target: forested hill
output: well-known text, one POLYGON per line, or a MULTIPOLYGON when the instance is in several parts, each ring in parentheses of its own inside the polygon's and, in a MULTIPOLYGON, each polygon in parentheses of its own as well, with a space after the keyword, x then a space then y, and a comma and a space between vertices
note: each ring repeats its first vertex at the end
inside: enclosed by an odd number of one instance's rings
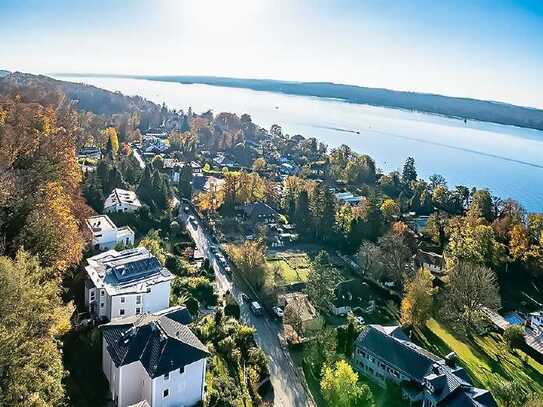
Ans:
MULTIPOLYGON (((123 75, 94 75, 176 82, 186 84, 205 84, 215 86, 243 88, 261 91, 277 92, 295 95, 312 96, 339 99, 347 102, 412 110, 469 119, 537 129, 543 130, 543 110, 513 105, 504 103, 421 93, 398 91, 322 82, 298 82, 202 76, 145 76, 123 75)), ((86 74, 80 76, 92 76, 86 74)))
POLYGON ((0 94, 6 95, 10 93, 24 92, 32 92, 37 89, 57 90, 69 99, 77 110, 92 112, 99 115, 103 114, 108 115, 120 113, 137 111, 142 112, 153 112, 160 108, 155 104, 138 96, 126 96, 118 92, 112 92, 89 85, 58 80, 42 75, 36 75, 18 72, 12 73, 5 71, 0 71, 0 94), (4 77, 1 72, 8 72, 4 77))

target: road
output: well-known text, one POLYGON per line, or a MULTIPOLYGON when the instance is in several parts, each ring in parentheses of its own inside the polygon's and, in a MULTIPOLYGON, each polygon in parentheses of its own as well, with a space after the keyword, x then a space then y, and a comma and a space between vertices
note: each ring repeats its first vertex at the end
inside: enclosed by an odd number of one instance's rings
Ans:
MULTIPOLYGON (((257 317, 251 311, 248 305, 241 298, 243 284, 226 276, 223 267, 211 251, 214 239, 210 232, 206 231, 199 220, 197 224, 188 221, 188 214, 180 210, 180 220, 184 222, 198 248, 209 261, 215 272, 218 290, 223 293, 228 290, 234 295, 240 305, 242 323, 255 327, 256 331, 255 338, 257 343, 267 356, 271 382, 274 389, 274 406, 281 407, 300 407, 304 406, 313 407, 317 406, 309 392, 302 370, 295 365, 288 351, 282 348, 278 336, 280 329, 280 324, 269 319, 265 316, 257 317)), ((198 219, 196 214, 191 209, 190 213, 198 219)))

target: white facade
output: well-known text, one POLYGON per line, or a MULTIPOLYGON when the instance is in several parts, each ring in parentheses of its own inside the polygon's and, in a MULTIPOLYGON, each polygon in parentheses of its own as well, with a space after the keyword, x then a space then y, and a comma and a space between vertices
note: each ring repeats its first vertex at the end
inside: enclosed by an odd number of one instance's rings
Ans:
POLYGON ((104 212, 108 213, 121 212, 133 212, 137 210, 142 206, 135 192, 116 188, 111 193, 106 199, 104 205, 104 212))
POLYGON ((128 365, 116 367, 107 351, 105 341, 103 341, 103 371, 109 383, 111 398, 116 401, 118 407, 126 407, 145 400, 153 407, 185 407, 194 406, 203 399, 205 382, 206 362, 205 358, 190 364, 181 369, 171 370, 168 375, 163 375, 155 378, 151 378, 139 360, 128 365))
POLYGON ((98 250, 108 250, 114 248, 117 244, 121 244, 125 246, 134 245, 134 233, 130 227, 124 227, 118 228, 107 215, 98 215, 87 219, 87 224, 92 234, 92 246, 98 250))
POLYGON ((109 295, 106 289, 99 289, 95 287, 86 287, 85 298, 86 304, 90 311, 96 313, 97 318, 104 318, 108 320, 125 316, 130 316, 145 313, 151 313, 158 312, 169 307, 170 281, 165 281, 152 286, 148 286, 146 290, 138 290, 134 286, 134 292, 124 293, 109 295))
POLYGON ((529 319, 530 327, 535 330, 539 330, 539 329, 543 328, 543 311, 536 311, 538 312, 533 312, 529 314, 529 319))
POLYGON ((144 248, 139 248, 120 251, 110 250, 87 259, 88 264, 85 269, 89 278, 85 284, 85 303, 91 313, 99 319, 111 320, 116 318, 161 311, 169 307, 169 297, 171 281, 174 277, 167 269, 160 265, 157 259, 144 248), (131 267, 135 267, 134 271, 131 267))

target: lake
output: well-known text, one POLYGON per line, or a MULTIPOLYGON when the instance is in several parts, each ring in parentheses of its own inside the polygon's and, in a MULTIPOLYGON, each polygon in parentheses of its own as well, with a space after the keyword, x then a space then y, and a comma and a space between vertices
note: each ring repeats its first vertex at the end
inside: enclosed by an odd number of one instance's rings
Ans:
POLYGON ((347 143, 354 151, 367 154, 374 158, 378 167, 385 171, 400 170, 406 158, 411 155, 415 160, 419 176, 426 178, 437 173, 446 177, 449 187, 460 185, 490 189, 492 193, 503 198, 511 197, 522 203, 529 212, 543 211, 543 131, 472 121, 466 123, 462 120, 415 112, 353 104, 327 99, 204 85, 184 85, 172 82, 161 82, 138 79, 80 77, 57 77, 63 80, 82 82, 129 95, 139 95, 157 103, 165 102, 170 108, 187 110, 189 106, 197 113, 211 109, 216 113, 224 111, 240 114, 249 113, 256 124, 268 128, 273 124, 279 124, 285 133, 314 137, 332 148, 347 143))

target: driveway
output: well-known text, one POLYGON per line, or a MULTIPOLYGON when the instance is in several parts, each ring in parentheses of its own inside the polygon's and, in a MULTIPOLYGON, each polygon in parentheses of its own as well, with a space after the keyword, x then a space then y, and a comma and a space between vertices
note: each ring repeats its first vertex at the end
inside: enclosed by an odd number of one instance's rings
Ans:
POLYGON ((242 322, 255 328, 256 332, 255 337, 257 343, 268 357, 268 366, 270 373, 270 377, 274 390, 274 406, 281 407, 297 407, 301 406, 316 407, 313 399, 309 392, 302 370, 294 364, 289 352, 281 347, 278 336, 280 332, 280 324, 264 316, 257 317, 251 311, 248 305, 241 298, 243 284, 232 279, 227 276, 217 258, 211 251, 213 244, 213 238, 210 232, 205 230, 197 215, 191 208, 189 215, 180 210, 180 220, 184 222, 195 243, 209 261, 215 272, 218 289, 223 293, 228 290, 234 295, 240 305, 241 317, 242 322), (197 221, 187 221, 190 213, 197 221))

